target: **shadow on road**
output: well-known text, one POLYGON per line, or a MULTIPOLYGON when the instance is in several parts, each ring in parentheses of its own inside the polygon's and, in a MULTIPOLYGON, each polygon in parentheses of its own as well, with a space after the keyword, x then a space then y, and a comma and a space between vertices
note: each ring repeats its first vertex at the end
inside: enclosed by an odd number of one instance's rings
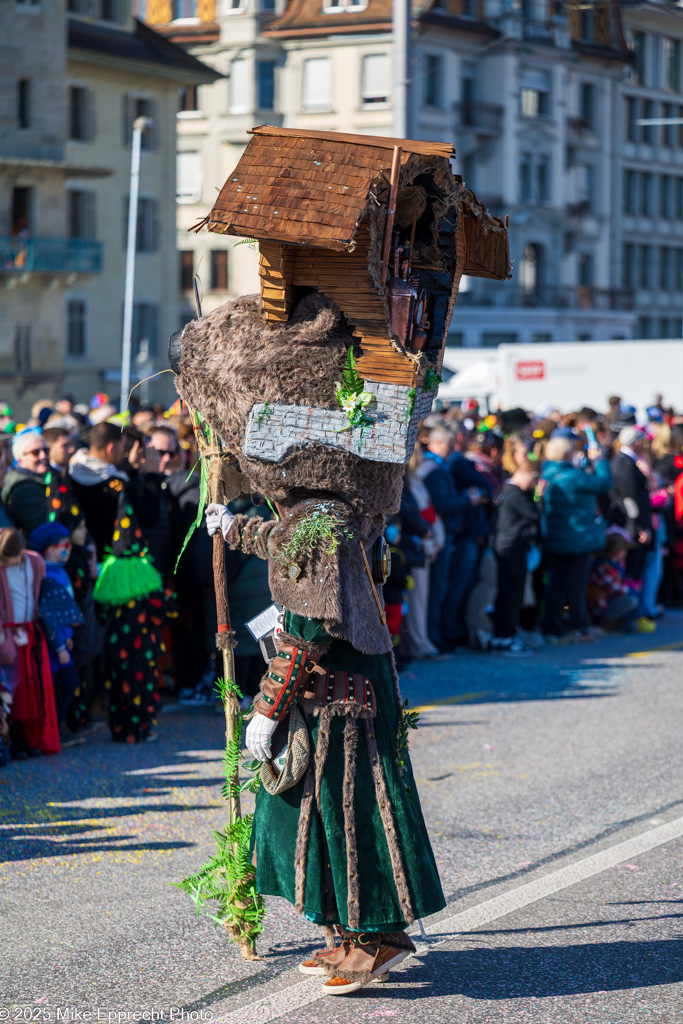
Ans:
MULTIPOLYGON (((392 998, 415 1000, 459 994, 475 1000, 501 1000, 521 998, 539 998, 670 985, 683 980, 683 939, 636 941, 620 941, 566 946, 516 947, 454 951, 432 950, 421 965, 418 957, 400 976, 407 987, 391 991, 392 998), (420 983, 411 988, 411 982, 420 983)), ((363 997, 387 998, 388 987, 382 992, 368 988, 363 991, 363 997)))

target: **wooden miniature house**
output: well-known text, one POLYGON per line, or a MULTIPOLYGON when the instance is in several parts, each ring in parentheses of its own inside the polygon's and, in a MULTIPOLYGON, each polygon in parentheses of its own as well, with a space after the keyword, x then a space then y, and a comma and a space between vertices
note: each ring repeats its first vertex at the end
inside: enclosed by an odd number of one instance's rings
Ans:
POLYGON ((452 145, 447 144, 258 126, 240 161, 224 185, 210 214, 209 230, 258 239, 260 251, 261 291, 266 318, 280 322, 288 320, 297 297, 312 288, 325 294, 343 311, 360 342, 359 375, 367 379, 416 386, 430 365, 438 372, 462 273, 503 280, 509 277, 508 233, 502 220, 492 218, 451 172, 452 145), (422 348, 411 345, 412 338, 391 333, 391 281, 407 276, 415 295, 412 326, 419 331, 421 322, 429 324, 422 348), (387 204, 391 198, 391 169, 395 146, 401 150, 392 235, 386 240, 387 204), (387 267, 382 267, 382 248, 389 247, 387 267), (402 250, 395 266, 397 242, 402 250))
POLYGON ((447 334, 462 274, 505 280, 510 276, 507 224, 490 216, 450 168, 455 149, 449 144, 258 126, 240 161, 224 185, 208 218, 208 230, 256 239, 259 243, 261 293, 265 318, 272 323, 287 323, 298 300, 315 290, 338 305, 358 340, 355 368, 373 396, 377 417, 370 439, 360 431, 343 432, 328 416, 312 431, 310 411, 301 410, 301 429, 283 430, 293 410, 278 410, 265 432, 261 407, 255 408, 245 441, 245 454, 275 462, 301 444, 320 443, 343 448, 377 461, 406 462, 412 453, 418 422, 429 411, 437 388, 447 334))

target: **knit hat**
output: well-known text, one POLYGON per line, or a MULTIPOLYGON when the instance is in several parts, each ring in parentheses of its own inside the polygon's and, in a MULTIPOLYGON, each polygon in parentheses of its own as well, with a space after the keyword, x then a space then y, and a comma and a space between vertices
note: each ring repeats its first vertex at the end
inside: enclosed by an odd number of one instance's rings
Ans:
POLYGON ((69 530, 58 522, 50 522, 42 524, 30 532, 28 539, 28 548, 42 554, 47 548, 64 540, 69 538, 69 530))
POLYGON ((646 435, 644 431, 635 426, 626 426, 621 429, 618 438, 621 446, 629 447, 638 441, 645 439, 646 435))

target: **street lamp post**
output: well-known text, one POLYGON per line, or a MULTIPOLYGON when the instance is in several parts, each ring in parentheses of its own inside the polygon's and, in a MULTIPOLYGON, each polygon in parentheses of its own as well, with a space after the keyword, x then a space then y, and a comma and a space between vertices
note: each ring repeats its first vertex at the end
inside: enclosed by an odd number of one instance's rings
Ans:
POLYGON ((151 118, 139 117, 133 122, 129 202, 128 215, 127 240, 125 280, 120 402, 120 411, 122 414, 127 407, 130 385, 131 349, 137 228, 141 146, 142 133, 150 130, 152 126, 151 118))
POLYGON ((410 0, 393 0, 392 8, 393 74, 392 104, 393 108, 393 133, 395 138, 404 138, 411 137, 411 112, 410 105, 411 99, 409 87, 411 38, 411 17, 410 0))

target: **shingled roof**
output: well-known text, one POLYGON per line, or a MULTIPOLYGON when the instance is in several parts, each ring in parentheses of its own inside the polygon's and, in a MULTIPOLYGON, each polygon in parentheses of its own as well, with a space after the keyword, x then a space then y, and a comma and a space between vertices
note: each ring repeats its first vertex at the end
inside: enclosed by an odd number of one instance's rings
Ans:
POLYGON ((329 133, 261 126, 254 129, 252 139, 234 171, 223 186, 209 217, 209 231, 343 250, 351 245, 367 204, 371 186, 383 173, 388 174, 395 144, 403 147, 403 164, 414 154, 448 159, 456 155, 451 144, 338 133, 329 133))

